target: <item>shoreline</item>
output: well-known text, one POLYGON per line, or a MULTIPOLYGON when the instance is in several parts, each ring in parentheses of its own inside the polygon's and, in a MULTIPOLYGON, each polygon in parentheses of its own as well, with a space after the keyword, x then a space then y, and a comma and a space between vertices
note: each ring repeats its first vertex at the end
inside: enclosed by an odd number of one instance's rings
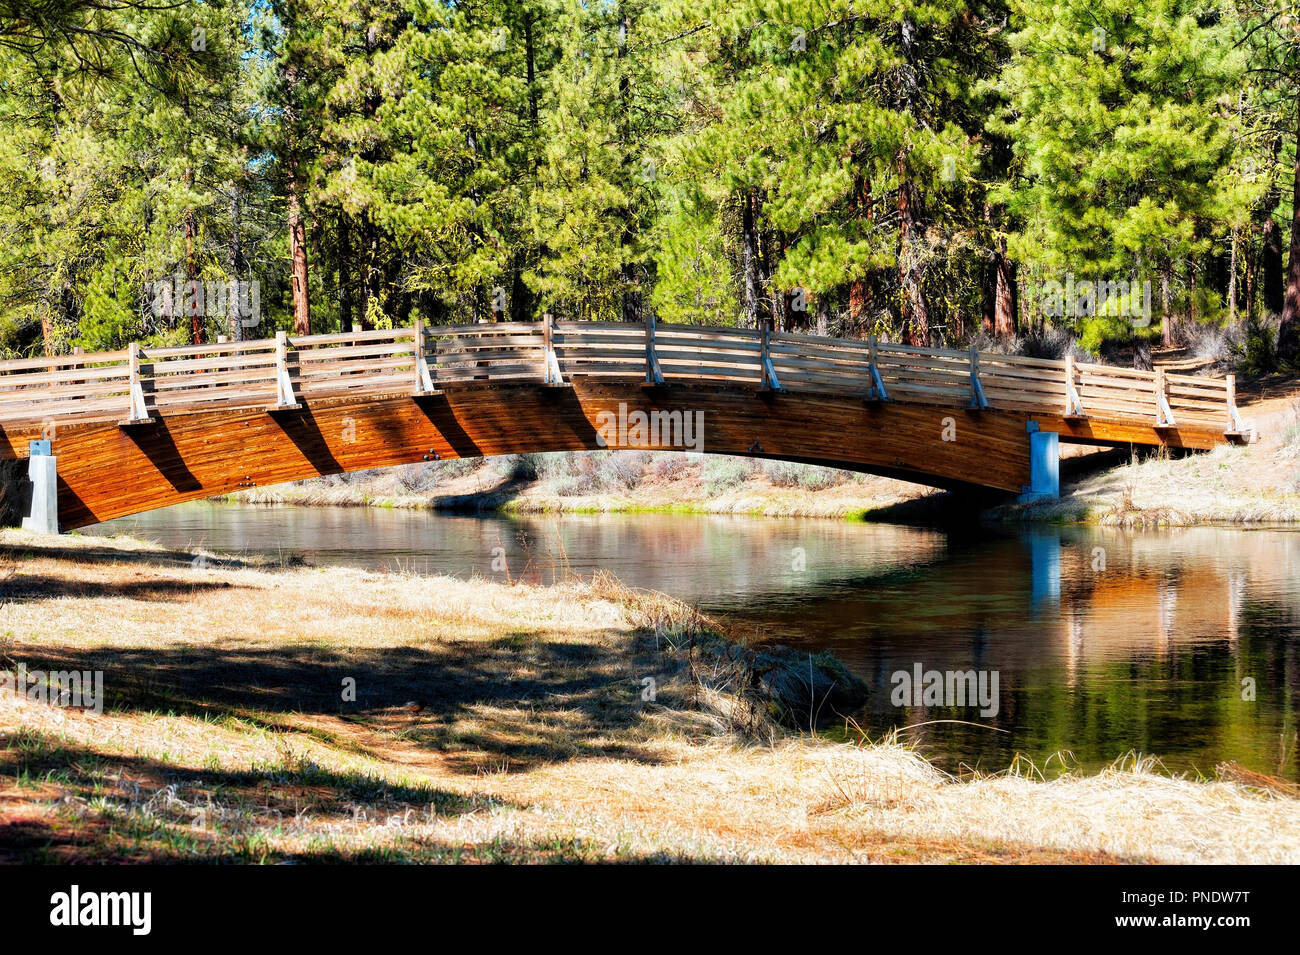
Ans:
POLYGON ((195 566, 192 555, 118 538, 47 539, 9 530, 0 534, 2 664, 103 670, 107 703, 98 714, 28 701, 0 706, 5 861, 287 861, 1194 862, 1300 862, 1300 800, 1280 782, 1225 766, 1211 779, 1165 774, 1150 757, 1121 760, 1103 772, 1042 779, 1029 769, 953 777, 892 740, 846 742, 789 728, 770 711, 785 690, 755 697, 734 691, 769 666, 679 602, 600 578, 545 587, 326 568, 256 566, 214 555, 195 566))

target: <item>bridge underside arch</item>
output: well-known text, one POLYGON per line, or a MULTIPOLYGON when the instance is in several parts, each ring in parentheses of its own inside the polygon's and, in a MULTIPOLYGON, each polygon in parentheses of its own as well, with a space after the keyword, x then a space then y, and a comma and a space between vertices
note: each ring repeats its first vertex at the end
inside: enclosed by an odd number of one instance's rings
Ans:
MULTIPOLYGON (((429 396, 339 397, 305 403, 294 411, 241 406, 162 414, 150 424, 123 426, 110 420, 61 426, 53 436, 53 452, 58 458, 60 527, 66 530, 213 495, 318 476, 450 458, 548 451, 591 450, 613 445, 611 427, 626 421, 633 446, 793 460, 879 474, 939 487, 975 486, 1016 493, 1031 480, 1026 414, 862 401, 860 397, 758 392, 719 385, 677 383, 649 389, 638 384, 576 379, 564 388, 521 382, 462 386, 429 396), (661 424, 690 413, 701 426, 696 447, 682 447, 695 433, 638 434, 636 411, 661 424)), ((7 428, 4 437, 13 453, 41 434, 34 425, 31 435, 7 428)))

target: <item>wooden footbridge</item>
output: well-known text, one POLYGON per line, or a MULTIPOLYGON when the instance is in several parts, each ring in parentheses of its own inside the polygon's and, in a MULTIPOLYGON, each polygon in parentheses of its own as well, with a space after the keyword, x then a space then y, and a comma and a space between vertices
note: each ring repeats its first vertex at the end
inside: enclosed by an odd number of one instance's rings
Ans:
POLYGON ((37 511, 42 495, 61 530, 245 488, 335 473, 458 457, 610 447, 676 448, 823 464, 944 487, 972 485, 1012 492, 1055 493, 1056 441, 1201 449, 1248 439, 1235 406, 1233 381, 1090 364, 722 327, 542 322, 408 328, 160 348, 133 344, 123 351, 0 361, 0 456, 50 458, 31 462, 37 511), (610 437, 612 421, 652 424, 610 437), (701 425, 688 443, 679 425, 685 416, 701 425))

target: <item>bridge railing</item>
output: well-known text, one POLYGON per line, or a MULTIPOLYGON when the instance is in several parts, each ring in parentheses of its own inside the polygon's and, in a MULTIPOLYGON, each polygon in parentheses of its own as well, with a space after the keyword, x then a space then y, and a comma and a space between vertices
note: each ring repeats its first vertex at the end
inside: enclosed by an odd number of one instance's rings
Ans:
POLYGON ((129 397, 129 378, 128 351, 11 360, 0 363, 0 420, 42 420, 46 418, 87 414, 112 414, 124 411, 129 397))
POLYGON ((572 377, 597 376, 659 384, 675 381, 717 383, 777 391, 857 395, 868 401, 897 401, 1059 415, 1082 420, 1091 417, 1132 420, 1167 429, 1187 424, 1240 433, 1233 378, 1220 379, 1055 360, 748 329, 681 325, 558 322, 408 327, 344 333, 174 347, 131 347, 117 352, 0 361, 0 422, 115 417, 127 423, 149 421, 154 410, 200 409, 237 404, 295 407, 301 399, 365 394, 432 393, 445 387, 492 381, 537 381, 560 386, 572 377))

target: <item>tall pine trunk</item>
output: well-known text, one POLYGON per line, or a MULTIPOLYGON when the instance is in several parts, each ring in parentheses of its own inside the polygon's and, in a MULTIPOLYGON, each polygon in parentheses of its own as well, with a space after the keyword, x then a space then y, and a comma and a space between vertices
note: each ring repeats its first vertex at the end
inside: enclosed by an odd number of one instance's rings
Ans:
MULTIPOLYGON (((930 346, 930 320, 922 286, 922 265, 919 238, 920 226, 915 187, 909 176, 906 151, 898 155, 899 187, 897 201, 899 228, 898 260, 901 295, 900 316, 903 334, 910 345, 930 346)), ((917 64, 916 25, 910 20, 903 20, 900 29, 902 67, 899 88, 900 107, 910 114, 920 101, 917 64)))
MULTIPOLYGON (((291 285, 295 335, 311 335, 311 330, 306 236, 302 205, 303 184, 300 177, 300 168, 296 150, 298 146, 295 135, 291 132, 287 162, 287 213, 290 250, 291 285)), ((297 64, 291 61, 285 68, 286 106, 284 120, 288 129, 293 130, 296 122, 296 110, 294 106, 299 78, 297 64)))
MULTIPOLYGON (((227 270, 230 283, 238 283, 243 269, 243 258, 241 224, 241 207, 238 183, 232 183, 229 206, 231 222, 231 231, 227 249, 227 270)), ((244 338, 244 320, 246 316, 242 313, 243 296, 238 293, 238 284, 232 284, 228 298, 227 312, 229 317, 231 340, 241 342, 244 338)))
POLYGON ((302 336, 311 334, 306 237, 301 205, 301 188, 298 178, 297 163, 291 164, 288 189, 288 226, 290 242, 291 271, 294 324, 294 334, 302 336))
POLYGON ((194 245, 196 236, 196 221, 193 209, 187 209, 184 218, 187 292, 186 301, 189 302, 191 295, 197 304, 191 311, 191 344, 198 345, 204 343, 204 310, 205 296, 196 290, 197 274, 194 245))
POLYGON ((338 218, 338 262, 337 267, 339 300, 340 330, 346 332, 351 330, 352 322, 351 278, 350 274, 352 253, 351 246, 350 227, 346 213, 340 211, 338 218))
MULTIPOLYGON (((361 212, 360 225, 362 288, 363 300, 361 310, 360 323, 363 330, 373 330, 375 326, 374 316, 379 312, 377 308, 372 309, 371 303, 383 303, 380 243, 380 231, 370 211, 368 207, 361 212)), ((372 85, 367 85, 362 97, 362 114, 368 124, 372 121, 382 101, 378 89, 372 85)), ((366 63, 372 63, 381 46, 377 23, 369 23, 366 28, 364 42, 366 63)), ((366 148, 361 157, 372 164, 380 158, 375 148, 366 148)))
POLYGON ((1271 214, 1264 224, 1261 257, 1262 285, 1264 308, 1266 315, 1278 315, 1282 311, 1284 299, 1284 280, 1281 229, 1271 214))
POLYGON ((984 296, 983 323, 985 332, 1000 338, 1008 338, 1016 334, 1018 322, 1018 291, 1014 265, 1006 255, 1006 245, 1004 237, 990 254, 983 292, 984 296))
POLYGON ((638 230, 633 202, 630 144, 631 119, 629 66, 626 61, 633 22, 629 14, 621 18, 616 58, 619 68, 618 88, 620 105, 618 128, 623 157, 625 195, 622 210, 623 225, 620 236, 621 255, 620 278, 622 289, 620 310, 622 321, 632 323, 641 321, 640 296, 636 281, 636 269, 633 257, 638 230))
POLYGON ((912 187, 905 178, 900 187, 898 197, 898 211, 900 224, 899 257, 899 278, 901 290, 901 325, 908 344, 926 346, 930 345, 930 326, 928 310, 921 283, 921 266, 917 244, 917 234, 919 230, 912 187))
POLYGON ((1234 227, 1231 232, 1231 247, 1229 263, 1229 271, 1227 287, 1227 295, 1229 307, 1229 318, 1230 324, 1235 324, 1237 319, 1238 273, 1238 261, 1239 245, 1238 230, 1234 227))
POLYGON ((746 190, 742 198, 742 238, 743 306, 745 327, 758 328, 758 305, 760 294, 758 237, 755 225, 756 212, 754 190, 746 190))
POLYGON ((1297 147, 1293 177, 1293 204, 1286 288, 1278 334, 1278 352, 1280 357, 1289 358, 1300 356, 1300 98, 1297 102, 1297 147))

